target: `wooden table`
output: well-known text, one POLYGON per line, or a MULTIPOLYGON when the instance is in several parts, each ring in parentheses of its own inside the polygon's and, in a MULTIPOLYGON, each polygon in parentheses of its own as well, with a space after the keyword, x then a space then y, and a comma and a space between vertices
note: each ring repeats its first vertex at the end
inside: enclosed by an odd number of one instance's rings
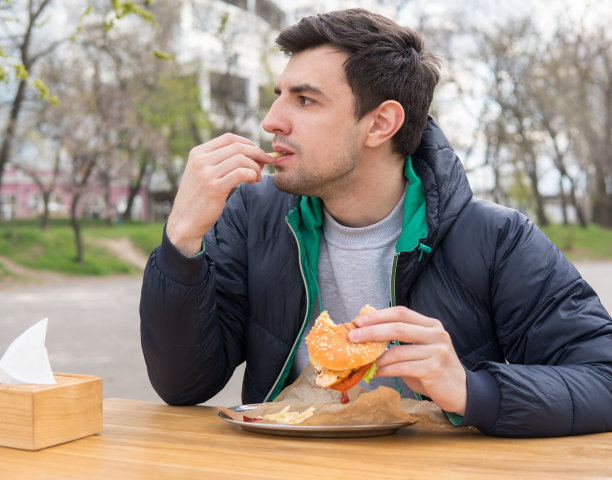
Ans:
POLYGON ((612 433, 548 439, 509 439, 495 438, 469 431, 432 432, 415 425, 388 436, 365 438, 305 438, 274 436, 244 431, 240 427, 221 420, 212 406, 172 407, 162 404, 120 399, 105 399, 104 404, 104 429, 101 434, 34 452, 0 447, 0 476, 1 480, 24 479, 163 479, 167 478, 188 479, 234 478, 239 479, 365 479, 419 478, 428 480, 442 478, 488 479, 495 478, 547 478, 556 480, 570 478, 612 478, 612 433))

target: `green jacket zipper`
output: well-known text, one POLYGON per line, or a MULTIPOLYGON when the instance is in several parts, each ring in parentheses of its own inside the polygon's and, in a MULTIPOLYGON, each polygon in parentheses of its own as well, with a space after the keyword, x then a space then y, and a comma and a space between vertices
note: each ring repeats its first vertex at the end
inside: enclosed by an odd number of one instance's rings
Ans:
MULTIPOLYGON (((396 306, 396 299, 395 288, 396 278, 397 264, 400 254, 401 253, 396 253, 393 259, 391 277, 391 284, 390 288, 391 294, 391 305, 392 307, 396 306)), ((394 377, 399 392, 401 395, 401 388, 399 384, 399 379, 396 377, 394 377)), ((417 400, 423 400, 420 394, 416 392, 413 392, 417 400)), ((392 342, 394 346, 398 346, 401 344, 396 340, 392 342)))
POLYGON ((296 233, 287 219, 284 219, 295 238, 298 249, 298 262, 300 266, 300 271, 304 285, 306 294, 306 313, 301 326, 300 331, 284 364, 282 369, 274 384, 265 398, 263 402, 269 402, 274 400, 279 395, 285 380, 289 374, 289 371, 298 348, 301 342, 308 320, 310 300, 306 278, 304 273, 301 255, 301 246, 296 233))

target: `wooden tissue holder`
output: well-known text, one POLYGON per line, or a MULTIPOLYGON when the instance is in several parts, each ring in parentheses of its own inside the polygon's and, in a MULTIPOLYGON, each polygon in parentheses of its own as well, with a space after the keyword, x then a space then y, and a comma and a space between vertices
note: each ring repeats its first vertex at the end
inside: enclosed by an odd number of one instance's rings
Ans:
POLYGON ((12 385, 0 384, 0 446, 31 450, 37 450, 102 432, 102 380, 98 376, 62 373, 54 373, 57 385, 12 385))

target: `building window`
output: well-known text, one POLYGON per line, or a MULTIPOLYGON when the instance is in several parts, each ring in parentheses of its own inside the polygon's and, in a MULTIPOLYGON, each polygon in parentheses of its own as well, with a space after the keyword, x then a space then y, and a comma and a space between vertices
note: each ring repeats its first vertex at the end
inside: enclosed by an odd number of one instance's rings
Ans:
POLYGON ((260 17, 266 21, 270 26, 278 30, 282 27, 284 15, 282 11, 270 0, 257 0, 256 5, 256 15, 260 17))
POLYGON ((247 103, 247 79, 245 78, 229 74, 222 74, 214 72, 211 72, 210 78, 211 94, 214 100, 218 102, 240 103, 245 104, 247 103))
POLYGON ((233 5, 245 10, 247 9, 247 0, 223 0, 224 2, 225 3, 233 5))

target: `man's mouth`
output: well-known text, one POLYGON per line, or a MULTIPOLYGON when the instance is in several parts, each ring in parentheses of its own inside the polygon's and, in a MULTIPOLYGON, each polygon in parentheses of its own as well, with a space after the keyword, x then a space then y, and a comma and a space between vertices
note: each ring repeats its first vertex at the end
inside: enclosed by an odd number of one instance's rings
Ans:
POLYGON ((276 150, 268 154, 270 156, 273 158, 278 159, 293 155, 293 152, 281 149, 274 149, 276 150))

